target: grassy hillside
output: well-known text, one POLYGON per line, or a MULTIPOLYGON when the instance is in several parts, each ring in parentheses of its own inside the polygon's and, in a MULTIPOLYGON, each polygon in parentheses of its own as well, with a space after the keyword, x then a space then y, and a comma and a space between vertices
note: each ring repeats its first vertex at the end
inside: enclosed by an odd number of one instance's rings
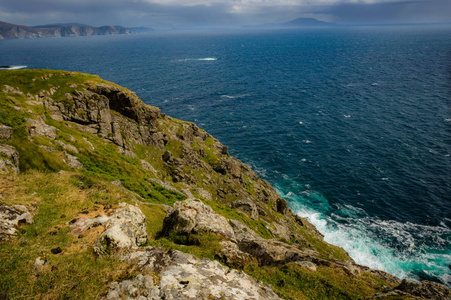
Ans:
MULTIPOLYGON (((317 271, 308 270, 294 263, 275 265, 259 265, 256 260, 237 267, 266 284, 270 284, 276 293, 284 299, 360 299, 369 298, 384 287, 395 285, 369 272, 353 273, 341 266, 352 261, 343 249, 327 244, 307 220, 296 219, 273 189, 247 166, 227 154, 227 148, 194 124, 177 120, 160 113, 158 109, 146 106, 131 92, 96 76, 72 72, 41 70, 9 70, 0 72, 0 124, 13 128, 11 138, 0 139, 0 144, 13 146, 19 153, 19 175, 11 171, 0 174, 0 203, 6 205, 25 205, 34 216, 33 224, 21 224, 17 236, 0 244, 0 299, 91 299, 104 296, 109 282, 131 278, 138 273, 133 265, 116 259, 115 255, 99 255, 92 251, 103 226, 93 228, 81 235, 70 235, 70 225, 77 219, 110 213, 121 201, 138 205, 146 216, 148 236, 148 245, 180 250, 201 257, 216 259, 224 237, 211 233, 183 235, 164 234, 163 221, 169 206, 190 197, 196 197, 225 217, 241 221, 263 237, 276 239, 298 247, 308 248, 318 252, 318 259, 329 263, 318 264, 317 271), (259 211, 258 218, 252 218, 246 213, 232 207, 235 200, 248 198, 256 203, 259 211), (102 121, 105 116, 100 103, 104 98, 110 101, 108 124, 102 121), (41 271, 36 269, 35 261, 39 257, 48 261, 41 271), (68 162, 73 157, 81 164, 81 169, 68 162), (63 251, 56 254, 51 252, 58 247, 63 251), (94 108, 90 111, 82 110, 84 106, 94 108), (123 107, 118 109, 117 102, 123 103, 123 107)), ((396 296, 390 299, 409 299, 409 297, 396 296)))

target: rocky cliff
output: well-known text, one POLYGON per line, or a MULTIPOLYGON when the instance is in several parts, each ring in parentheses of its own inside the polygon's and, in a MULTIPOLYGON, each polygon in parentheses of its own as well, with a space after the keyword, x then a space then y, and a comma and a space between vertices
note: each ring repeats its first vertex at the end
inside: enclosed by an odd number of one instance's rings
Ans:
POLYGON ((0 207, 0 261, 0 298, 22 298, 183 299, 358 299, 366 298, 397 299, 451 299, 451 290, 436 283, 403 281, 384 272, 357 265, 344 250, 324 242, 320 233, 306 220, 295 215, 269 183, 259 177, 249 166, 228 154, 228 148, 196 125, 169 117, 156 108, 145 104, 131 91, 91 75, 71 72, 40 70, 8 70, 0 72, 0 207))
POLYGON ((85 26, 78 26, 74 25, 45 27, 40 28, 38 27, 31 27, 0 22, 0 39, 13 39, 30 38, 53 37, 81 36, 102 35, 129 34, 133 31, 122 27, 116 26, 103 26, 99 27, 85 26))

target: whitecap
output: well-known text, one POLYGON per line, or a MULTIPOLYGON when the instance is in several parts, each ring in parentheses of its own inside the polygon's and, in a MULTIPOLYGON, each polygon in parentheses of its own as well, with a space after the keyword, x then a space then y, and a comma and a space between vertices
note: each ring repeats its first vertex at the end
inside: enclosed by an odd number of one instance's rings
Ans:
POLYGON ((309 140, 303 140, 303 142, 309 144, 313 142, 309 140))
POLYGON ((379 86, 379 83, 375 82, 375 83, 370 84, 373 86, 379 86))
POLYGON ((301 121, 298 123, 302 125, 304 123, 301 121))
POLYGON ((23 69, 28 67, 25 65, 21 65, 23 66, 9 66, 5 68, 0 68, 0 70, 8 70, 23 69))
POLYGON ((350 118, 352 116, 350 115, 343 115, 344 118, 350 118))
POLYGON ((204 58, 191 58, 179 59, 178 61, 182 62, 185 61, 215 61, 218 59, 214 57, 206 57, 204 58))
POLYGON ((451 118, 446 118, 445 121, 447 122, 451 122, 451 118))

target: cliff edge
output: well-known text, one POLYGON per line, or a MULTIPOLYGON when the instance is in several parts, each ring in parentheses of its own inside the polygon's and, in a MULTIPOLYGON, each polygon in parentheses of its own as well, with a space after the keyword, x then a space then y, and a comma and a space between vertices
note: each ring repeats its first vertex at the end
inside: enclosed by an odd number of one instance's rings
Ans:
POLYGON ((356 264, 343 249, 324 242, 321 234, 306 220, 294 214, 282 197, 246 164, 228 154, 228 148, 196 125, 167 116, 157 108, 145 104, 131 91, 93 75, 72 72, 45 70, 9 70, 0 72, 0 261, 0 298, 13 299, 19 298, 184 299, 356 299, 370 298, 391 299, 451 299, 451 290, 437 283, 403 281, 389 274, 356 264))

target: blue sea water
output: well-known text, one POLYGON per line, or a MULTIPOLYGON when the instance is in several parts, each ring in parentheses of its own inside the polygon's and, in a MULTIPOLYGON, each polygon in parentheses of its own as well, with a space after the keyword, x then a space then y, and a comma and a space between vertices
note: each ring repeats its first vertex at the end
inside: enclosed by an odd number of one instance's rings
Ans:
POLYGON ((357 263, 386 271, 402 278, 433 280, 451 285, 451 27, 365 27, 356 28, 214 32, 158 33, 143 35, 0 41, 0 65, 26 65, 30 68, 61 69, 93 73, 134 90, 146 103, 157 106, 171 116, 195 122, 227 145, 231 154, 250 164, 286 198, 294 211, 310 220, 325 236, 326 241, 344 248, 357 263))

